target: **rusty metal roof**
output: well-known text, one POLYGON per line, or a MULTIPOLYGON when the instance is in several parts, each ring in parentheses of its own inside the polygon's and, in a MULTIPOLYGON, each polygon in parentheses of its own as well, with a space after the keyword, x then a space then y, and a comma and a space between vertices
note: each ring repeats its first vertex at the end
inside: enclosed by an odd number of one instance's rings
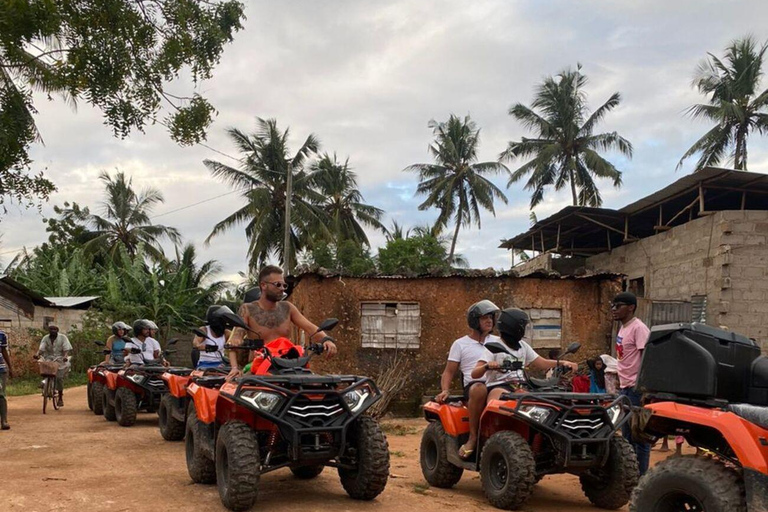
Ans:
POLYGON ((620 274, 601 271, 595 272, 586 270, 572 275, 562 275, 555 271, 549 271, 539 270, 521 277, 515 270, 499 271, 491 268, 485 269, 453 269, 447 271, 424 274, 396 275, 372 274, 355 275, 336 270, 326 269, 322 267, 299 267, 294 277, 296 281, 309 276, 315 276, 323 278, 348 278, 394 280, 418 279, 461 278, 517 278, 526 279, 530 278, 549 279, 612 279, 623 276, 620 274))
POLYGON ((685 176, 664 188, 617 210, 613 209, 569 206, 547 218, 539 221, 527 231, 512 238, 501 241, 501 248, 549 252, 587 256, 610 250, 623 244, 651 236, 712 212, 726 210, 768 210, 768 174, 739 171, 710 167, 695 173, 685 176))

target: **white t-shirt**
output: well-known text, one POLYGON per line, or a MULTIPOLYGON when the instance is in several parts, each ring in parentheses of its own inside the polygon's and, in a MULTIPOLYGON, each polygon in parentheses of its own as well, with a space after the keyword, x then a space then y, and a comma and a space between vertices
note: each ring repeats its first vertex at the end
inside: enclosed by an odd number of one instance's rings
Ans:
MULTIPOLYGON (((520 343, 521 347, 517 350, 513 350, 501 341, 500 343, 505 349, 507 353, 502 353, 494 354, 485 348, 479 360, 487 363, 493 361, 502 364, 505 360, 516 361, 521 361, 524 368, 540 356, 525 341, 521 340, 520 343)), ((486 385, 489 387, 496 385, 510 383, 519 383, 524 381, 524 375, 522 371, 513 371, 507 372, 492 370, 486 371, 486 385)))
MULTIPOLYGON (((471 373, 484 353, 485 349, 482 343, 472 339, 468 335, 454 341, 449 352, 448 361, 457 362, 463 375, 463 385, 465 386, 471 382, 482 382, 486 380, 485 377, 478 379, 472 379, 471 373)), ((493 341, 500 341, 499 337, 492 335, 488 335, 484 342, 493 341)))
POLYGON ((138 348, 143 351, 139 354, 128 353, 127 361, 132 364, 146 364, 144 363, 155 359, 154 354, 154 350, 161 350, 159 342, 153 338, 147 337, 143 342, 134 337, 130 342, 126 342, 125 349, 129 350, 133 348, 138 348))
POLYGON ((209 345, 215 344, 217 347, 217 352, 207 352, 204 350, 200 350, 199 362, 212 362, 221 363, 223 360, 224 350, 224 346, 226 342, 226 337, 223 335, 219 337, 215 337, 215 335, 208 325, 206 327, 208 338, 204 339, 204 344, 209 345))

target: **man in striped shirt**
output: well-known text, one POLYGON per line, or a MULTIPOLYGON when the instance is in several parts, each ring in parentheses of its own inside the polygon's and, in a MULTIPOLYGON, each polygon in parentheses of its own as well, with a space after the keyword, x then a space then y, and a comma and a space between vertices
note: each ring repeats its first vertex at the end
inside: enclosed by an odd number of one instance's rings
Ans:
POLYGON ((10 427, 7 420, 7 411, 6 388, 8 378, 12 378, 13 374, 8 349, 8 341, 6 333, 0 329, 0 429, 9 431, 10 427))

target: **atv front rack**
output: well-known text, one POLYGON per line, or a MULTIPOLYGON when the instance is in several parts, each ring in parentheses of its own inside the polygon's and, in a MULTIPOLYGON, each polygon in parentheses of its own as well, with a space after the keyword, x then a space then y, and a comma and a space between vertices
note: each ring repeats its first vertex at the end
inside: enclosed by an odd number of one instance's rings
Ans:
POLYGON ((547 392, 543 393, 532 392, 528 393, 506 393, 501 396, 501 400, 516 401, 515 407, 499 406, 500 410, 511 413, 518 419, 528 423, 531 427, 547 436, 553 444, 561 448, 558 452, 558 465, 564 468, 602 466, 606 463, 609 453, 607 446, 609 441, 630 418, 632 405, 628 397, 621 395, 603 394, 547 392), (524 413, 523 408, 529 406, 545 407, 553 412, 542 422, 537 421, 524 413), (607 411, 615 406, 621 407, 622 415, 615 425, 607 411), (595 453, 596 459, 588 456, 590 445, 605 445, 606 449, 599 449, 595 453))
POLYGON ((347 431, 349 426, 368 409, 381 398, 381 393, 374 381, 366 377, 347 375, 333 375, 299 374, 301 375, 247 376, 239 378, 237 388, 233 394, 221 391, 220 396, 226 397, 276 425, 284 439, 289 442, 289 457, 292 462, 313 457, 326 460, 343 456, 346 448, 347 431), (258 388, 276 393, 282 396, 282 402, 272 410, 268 411, 256 406, 242 394, 254 388, 258 388), (302 450, 308 443, 302 443, 302 438, 308 440, 308 436, 317 440, 318 435, 331 435, 339 448, 326 453, 315 450, 302 450), (344 394, 367 388, 371 390, 371 394, 353 411, 344 399, 344 394), (337 386, 347 384, 343 389, 336 389, 337 386))

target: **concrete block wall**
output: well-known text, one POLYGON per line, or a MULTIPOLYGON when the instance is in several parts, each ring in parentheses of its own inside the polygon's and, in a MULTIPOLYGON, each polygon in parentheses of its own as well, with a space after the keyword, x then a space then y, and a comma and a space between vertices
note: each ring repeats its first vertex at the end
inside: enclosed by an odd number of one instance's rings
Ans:
POLYGON ((754 338, 763 344, 763 351, 768 351, 768 322, 765 316, 768 311, 768 246, 768 211, 722 211, 695 220, 661 233, 592 257, 587 259, 587 268, 622 273, 630 279, 644 278, 646 297, 651 300, 690 300, 693 295, 706 295, 708 324, 724 326, 754 338))

